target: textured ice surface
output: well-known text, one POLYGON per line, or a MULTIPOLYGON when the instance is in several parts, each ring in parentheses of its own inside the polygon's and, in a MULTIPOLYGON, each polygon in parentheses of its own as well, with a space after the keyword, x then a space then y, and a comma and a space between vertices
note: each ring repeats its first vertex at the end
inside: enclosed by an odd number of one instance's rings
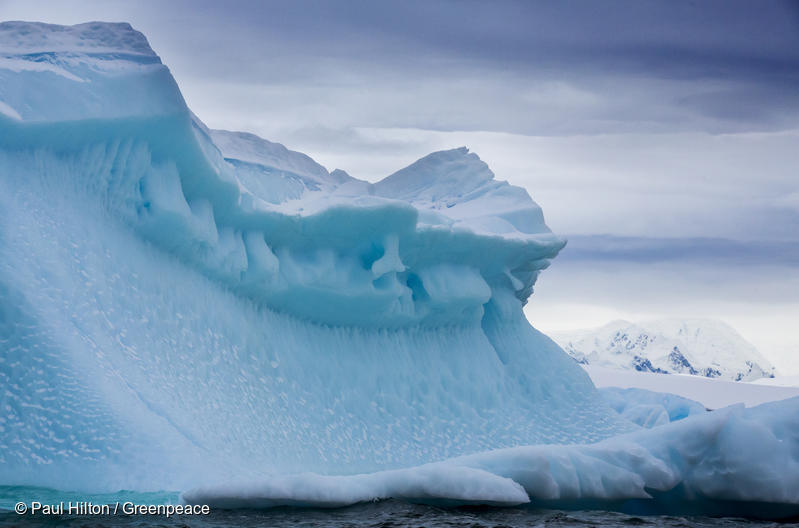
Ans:
POLYGON ((340 474, 402 468, 494 448, 527 444, 595 441, 632 428, 598 398, 589 378, 553 342, 530 327, 520 311, 539 273, 564 244, 545 227, 540 210, 524 191, 495 180, 485 164, 464 148, 433 154, 374 186, 337 171, 330 173, 308 157, 251 135, 208 130, 186 107, 169 72, 129 25, 90 24, 69 28, 13 23, 0 25, 0 49, 13 68, 0 66, 0 100, 20 117, 0 117, 0 324, 3 352, 0 361, 0 482, 72 489, 168 489, 235 476, 312 472, 340 474))
MULTIPOLYGON (((0 439, 0 484, 97 491, 182 489, 200 485, 204 491, 186 495, 233 505, 248 505, 247 484, 218 488, 218 482, 258 482, 253 504, 345 504, 385 495, 457 503, 517 504, 536 494, 551 499, 637 496, 683 483, 722 497, 738 478, 741 499, 755 480, 775 475, 776 462, 760 469, 735 457, 740 451, 739 420, 755 428, 759 445, 796 466, 795 424, 773 412, 750 415, 735 410, 700 421, 685 420, 636 436, 585 446, 638 428, 604 403, 584 371, 553 342, 529 326, 521 312, 537 277, 564 244, 546 228, 541 211, 524 190, 497 181, 481 159, 464 148, 434 153, 374 185, 326 170, 305 156, 247 134, 210 131, 189 112, 171 75, 139 34, 126 25, 93 23, 71 27, 0 23, 0 439), (744 468, 718 484, 721 468, 744 468)), ((791 475, 759 489, 772 499, 793 501, 791 475)))

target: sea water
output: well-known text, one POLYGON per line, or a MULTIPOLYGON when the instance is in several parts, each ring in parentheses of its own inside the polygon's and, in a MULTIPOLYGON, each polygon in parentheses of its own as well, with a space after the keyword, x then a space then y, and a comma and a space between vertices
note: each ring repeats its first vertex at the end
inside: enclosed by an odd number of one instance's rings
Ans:
POLYGON ((660 527, 758 527, 775 526, 786 527, 799 526, 799 522, 778 523, 730 517, 680 516, 642 516, 623 513, 593 510, 566 511, 530 507, 508 508, 473 507, 465 508, 448 508, 390 500, 361 504, 344 508, 325 509, 278 508, 267 510, 215 510, 206 515, 173 516, 168 518, 162 515, 81 515, 67 514, 42 516, 20 515, 12 511, 15 498, 23 496, 34 497, 43 502, 91 502, 98 505, 107 502, 127 501, 139 504, 157 504, 176 503, 178 493, 141 493, 125 492, 104 496, 84 496, 40 488, 0 487, 0 527, 34 526, 105 527, 111 526, 132 527, 151 527, 176 526, 196 528, 211 527, 344 527, 353 528, 382 527, 459 527, 484 528, 550 527, 585 527, 590 526, 613 527, 647 526, 660 527))

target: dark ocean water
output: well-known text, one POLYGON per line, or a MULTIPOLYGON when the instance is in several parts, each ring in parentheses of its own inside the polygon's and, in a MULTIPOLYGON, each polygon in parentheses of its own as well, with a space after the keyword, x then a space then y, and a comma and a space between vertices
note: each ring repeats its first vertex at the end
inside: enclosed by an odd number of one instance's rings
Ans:
POLYGON ((799 524, 756 521, 734 518, 662 516, 635 516, 619 513, 600 511, 576 511, 538 510, 526 508, 491 508, 445 509, 431 506, 410 504, 397 501, 382 501, 333 510, 293 509, 279 509, 264 511, 215 511, 206 516, 165 518, 161 516, 89 516, 67 515, 42 517, 22 516, 7 511, 0 513, 0 527, 58 526, 95 528, 106 527, 139 527, 144 528, 167 527, 214 528, 243 527, 325 527, 356 528, 377 527, 384 528, 417 527, 441 528, 446 527, 483 528, 560 527, 684 527, 688 528, 711 527, 799 527, 799 524))

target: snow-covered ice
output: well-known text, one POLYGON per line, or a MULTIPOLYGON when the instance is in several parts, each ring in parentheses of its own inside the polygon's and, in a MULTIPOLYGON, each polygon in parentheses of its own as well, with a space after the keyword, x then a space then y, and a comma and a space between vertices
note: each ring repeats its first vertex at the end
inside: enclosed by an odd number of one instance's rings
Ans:
POLYGON ((90 23, 69 27, 13 22, 0 24, 0 405, 0 484, 94 491, 188 489, 183 498, 231 506, 291 504, 339 505, 388 496, 453 504, 521 504, 535 498, 552 501, 645 499, 666 492, 679 501, 707 499, 796 503, 796 399, 756 409, 731 408, 644 430, 612 409, 600 396, 586 373, 551 340, 532 328, 521 313, 538 277, 565 243, 546 227, 541 210, 524 190, 496 180, 486 164, 464 147, 432 154, 374 185, 322 167, 309 157, 248 134, 210 130, 189 111, 172 76, 141 35, 126 24, 90 23), (741 458, 741 443, 757 440, 763 465, 741 458))

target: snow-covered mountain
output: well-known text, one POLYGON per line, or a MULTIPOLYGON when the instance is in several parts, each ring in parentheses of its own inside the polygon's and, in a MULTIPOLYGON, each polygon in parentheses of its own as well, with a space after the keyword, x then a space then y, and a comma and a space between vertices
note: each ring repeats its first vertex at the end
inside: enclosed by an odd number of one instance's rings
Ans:
POLYGON ((754 347, 728 325, 718 320, 702 319, 682 320, 666 319, 636 323, 620 320, 614 321, 600 328, 556 333, 551 334, 552 338, 579 363, 592 365, 658 373, 677 373, 739 381, 748 381, 766 377, 774 377, 775 369, 754 347))

